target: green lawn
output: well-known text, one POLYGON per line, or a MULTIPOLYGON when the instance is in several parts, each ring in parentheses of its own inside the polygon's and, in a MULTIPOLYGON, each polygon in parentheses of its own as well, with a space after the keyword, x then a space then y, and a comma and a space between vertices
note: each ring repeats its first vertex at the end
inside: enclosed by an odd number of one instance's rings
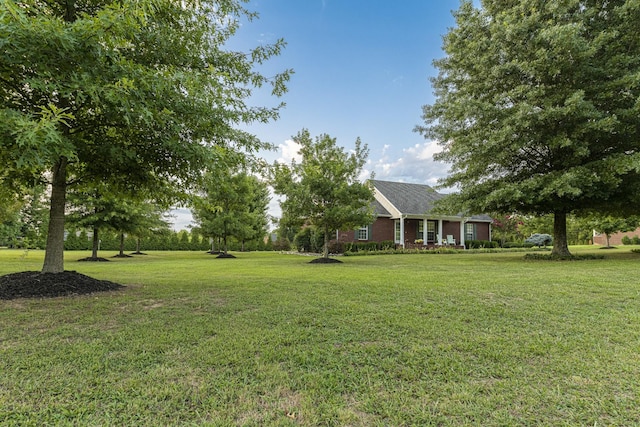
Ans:
MULTIPOLYGON (((397 255, 345 257, 340 265, 308 264, 309 257, 271 253, 236 254, 238 259, 219 259, 200 253, 162 253, 103 263, 76 263, 88 253, 67 253, 66 269, 128 285, 125 291, 66 298, 0 301, 0 425, 81 425, 340 426, 496 426, 527 425, 572 426, 640 426, 640 256, 623 247, 608 251, 572 247, 573 253, 590 252, 607 255, 605 259, 572 262, 522 261, 523 253, 438 255, 397 255)), ((0 250, 0 274, 41 268, 43 253, 0 250)))

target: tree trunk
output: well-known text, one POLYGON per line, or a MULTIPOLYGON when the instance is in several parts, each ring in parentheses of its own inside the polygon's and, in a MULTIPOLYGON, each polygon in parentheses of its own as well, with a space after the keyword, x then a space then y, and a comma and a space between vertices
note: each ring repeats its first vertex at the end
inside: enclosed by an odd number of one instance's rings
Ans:
POLYGON ((140 253, 140 243, 141 239, 142 238, 138 237, 136 239, 136 253, 140 253))
POLYGON ((67 157, 61 157, 54 166, 52 172, 52 182, 50 204, 49 223, 45 253, 45 257, 42 270, 43 273, 59 273, 64 271, 64 228, 66 197, 67 157))
POLYGON ((566 227, 567 222, 566 217, 566 212, 562 211, 554 212, 554 237, 552 254, 560 256, 572 256, 568 249, 566 227))
POLYGON ((124 233, 121 233, 120 236, 120 247, 119 254, 121 257, 124 256, 124 244, 125 238, 124 233))
POLYGON ((97 227, 94 227, 93 229, 92 258, 95 258, 94 259, 98 257, 99 243, 99 231, 97 227))
POLYGON ((329 257, 329 236, 328 227, 325 227, 324 232, 324 237, 323 254, 323 258, 328 259, 329 257))

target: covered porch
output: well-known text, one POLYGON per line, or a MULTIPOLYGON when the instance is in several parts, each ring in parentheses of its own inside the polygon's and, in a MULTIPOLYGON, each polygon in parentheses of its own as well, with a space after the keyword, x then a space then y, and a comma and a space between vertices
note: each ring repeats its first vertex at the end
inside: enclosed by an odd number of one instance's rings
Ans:
POLYGON ((408 249, 426 249, 446 246, 454 248, 465 249, 465 221, 458 217, 437 217, 417 216, 413 215, 411 216, 401 216, 398 218, 394 218, 395 224, 395 244, 408 249))

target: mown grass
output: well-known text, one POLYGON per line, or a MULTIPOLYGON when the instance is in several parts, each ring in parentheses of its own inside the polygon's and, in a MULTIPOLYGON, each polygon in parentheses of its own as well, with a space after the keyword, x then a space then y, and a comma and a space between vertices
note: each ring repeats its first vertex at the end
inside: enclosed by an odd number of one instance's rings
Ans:
MULTIPOLYGON (((67 269, 129 285, 125 291, 66 298, 0 301, 0 425, 48 425, 377 426, 618 425, 640 425, 640 286, 638 279, 639 256, 624 248, 606 252, 606 258, 573 262, 523 261, 523 253, 345 257, 340 265, 308 264, 309 257, 271 253, 238 254, 238 259, 217 259, 201 253, 161 253, 104 263, 75 263, 86 253, 67 253, 67 269)), ((0 274, 41 268, 42 253, 0 250, 0 274)), ((604 253, 590 248, 571 248, 574 253, 604 253)))

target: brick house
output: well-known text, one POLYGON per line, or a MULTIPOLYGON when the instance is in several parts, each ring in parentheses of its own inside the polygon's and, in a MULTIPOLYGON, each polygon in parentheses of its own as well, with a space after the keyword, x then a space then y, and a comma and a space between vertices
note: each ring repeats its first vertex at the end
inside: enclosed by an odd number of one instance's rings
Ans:
MULTIPOLYGON (((640 237, 640 227, 635 230, 630 232, 617 232, 610 235, 609 244, 613 246, 622 245, 622 239, 625 237, 632 239, 637 236, 640 237)), ((593 244, 605 246, 607 243, 605 234, 593 231, 593 244)))
POLYGON ((491 227, 492 219, 486 215, 465 216, 459 215, 438 215, 429 213, 433 207, 434 202, 444 196, 427 185, 372 180, 375 195, 374 208, 377 217, 372 224, 365 225, 357 230, 341 230, 337 232, 337 237, 340 242, 373 242, 392 241, 398 246, 409 248, 448 245, 464 249, 466 240, 491 240, 491 227))

